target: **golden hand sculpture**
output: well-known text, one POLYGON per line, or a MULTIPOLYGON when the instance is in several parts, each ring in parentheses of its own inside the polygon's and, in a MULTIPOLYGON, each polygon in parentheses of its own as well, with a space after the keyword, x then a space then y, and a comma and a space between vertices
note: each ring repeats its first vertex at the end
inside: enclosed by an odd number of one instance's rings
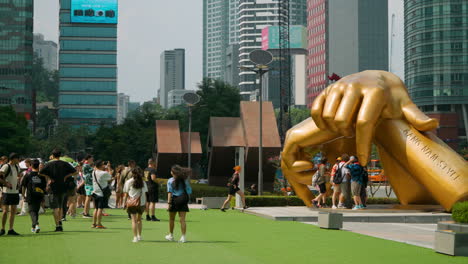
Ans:
POLYGON ((309 160, 305 160, 302 151, 305 147, 320 146, 330 160, 344 153, 357 154, 362 164, 367 164, 372 142, 376 143, 389 181, 402 204, 417 203, 429 203, 434 199, 449 210, 455 202, 468 199, 468 163, 450 148, 429 132, 419 132, 434 130, 438 125, 438 121, 425 116, 412 102, 402 81, 392 73, 381 71, 365 71, 347 76, 330 86, 319 95, 312 105, 311 113, 312 117, 302 122, 288 131, 282 155, 282 166, 283 172, 300 198, 310 207, 313 196, 307 187, 311 182, 313 164, 309 160))

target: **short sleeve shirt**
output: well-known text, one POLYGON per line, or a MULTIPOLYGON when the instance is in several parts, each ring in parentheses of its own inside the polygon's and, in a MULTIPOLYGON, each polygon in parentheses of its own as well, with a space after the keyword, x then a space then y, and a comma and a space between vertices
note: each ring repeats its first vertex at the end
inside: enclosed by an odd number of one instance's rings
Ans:
MULTIPOLYGON (((180 196, 184 194, 184 188, 183 190, 182 186, 177 186, 180 187, 176 189, 172 186, 175 180, 173 177, 169 179, 167 183, 167 190, 168 194, 169 192, 173 194, 175 196, 180 196)), ((185 183, 185 190, 189 196, 192 192, 192 188, 191 188, 189 180, 186 180, 185 183)))
POLYGON ((18 176, 20 173, 18 169, 18 166, 9 164, 5 164, 1 167, 0 171, 5 175, 8 170, 9 170, 9 174, 3 179, 12 185, 12 189, 5 186, 2 189, 3 193, 10 193, 14 194, 19 193, 18 186, 18 176), (7 168, 9 167, 10 169, 7 168))
POLYGON ((47 163, 45 167, 40 171, 40 174, 46 175, 53 180, 50 186, 53 194, 65 193, 66 190, 64 177, 70 174, 76 172, 75 168, 67 162, 60 160, 55 160, 47 163))
POLYGON ((147 184, 144 181, 143 184, 143 188, 139 189, 134 188, 133 185, 134 180, 133 178, 125 182, 125 184, 123 190, 124 193, 128 193, 128 195, 132 198, 136 198, 141 195, 140 204, 142 206, 146 204, 146 192, 148 192, 147 184))
POLYGON ((112 177, 107 171, 95 170, 93 173, 93 185, 94 191, 92 192, 99 196, 104 196, 104 195, 101 189, 101 188, 104 189, 108 186, 109 179, 110 181, 112 177), (98 186, 97 182, 99 182, 99 184, 98 186), (95 174, 95 178, 94 176, 95 174))
POLYGON ((147 183, 148 189, 152 189, 151 190, 158 188, 158 184, 153 181, 151 177, 152 174, 156 175, 156 169, 149 167, 145 169, 144 174, 144 179, 147 183))

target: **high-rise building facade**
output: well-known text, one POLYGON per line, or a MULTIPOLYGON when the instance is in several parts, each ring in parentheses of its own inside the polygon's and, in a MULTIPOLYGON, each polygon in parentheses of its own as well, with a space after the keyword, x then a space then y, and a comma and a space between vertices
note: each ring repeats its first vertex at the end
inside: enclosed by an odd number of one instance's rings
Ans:
POLYGON ((405 15, 405 79, 411 98, 423 111, 440 120, 440 127, 437 132, 440 137, 455 148, 460 137, 466 137, 468 133, 468 115, 467 111, 468 97, 468 1, 445 0, 437 1, 405 1, 404 11, 405 15))
POLYGON ((127 116, 129 109, 130 96, 123 93, 119 93, 118 95, 117 108, 117 124, 122 124, 127 116))
POLYGON ((12 105, 16 112, 24 114, 28 117, 32 114, 32 73, 33 51, 33 0, 4 0, 0 2, 0 106, 12 105))
POLYGON ((38 57, 42 59, 44 68, 49 71, 53 71, 58 70, 58 47, 56 42, 44 40, 44 36, 41 34, 34 34, 33 48, 34 52, 38 57))
MULTIPOLYGON (((249 58, 249 53, 254 50, 262 48, 262 29, 269 26, 279 25, 278 4, 279 0, 264 0, 260 1, 252 0, 239 0, 238 12, 239 30, 239 63, 240 67, 250 68, 254 67, 249 58)), ((306 4, 306 0, 290 0, 289 16, 289 21, 290 25, 301 25, 306 26, 307 21, 306 4)), ((241 93, 246 94, 253 92, 257 89, 255 84, 256 76, 254 72, 247 70, 241 70, 239 74, 239 86, 241 93)), ((247 95, 243 98, 246 99, 247 95)))
POLYGON ((238 30, 239 26, 238 21, 238 6, 239 0, 203 0, 203 76, 206 77, 216 79, 225 79, 225 75, 226 55, 228 47, 238 43, 238 30))
POLYGON ((59 122, 67 123, 73 126, 86 126, 92 130, 103 124, 111 124, 116 122, 117 112, 117 1, 107 1, 107 6, 91 1, 60 0, 60 30, 59 43, 60 47, 59 58, 60 83, 59 94, 59 122))
POLYGON ((366 70, 388 70, 388 0, 308 0, 307 4, 308 22, 307 26, 308 34, 307 96, 307 103, 309 107, 315 98, 329 83, 328 76, 335 74, 342 77, 354 73, 366 70))
POLYGON ((185 49, 175 49, 173 50, 167 50, 161 53, 160 60, 160 92, 159 90, 160 103, 163 108, 168 108, 168 95, 169 91, 174 90, 181 90, 185 89, 185 49))

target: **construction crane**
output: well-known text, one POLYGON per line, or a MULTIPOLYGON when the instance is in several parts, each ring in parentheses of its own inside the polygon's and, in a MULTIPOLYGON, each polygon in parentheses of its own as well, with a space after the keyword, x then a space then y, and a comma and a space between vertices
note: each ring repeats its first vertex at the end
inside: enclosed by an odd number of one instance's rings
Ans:
POLYGON ((291 126, 291 122, 289 114, 292 99, 291 88, 291 63, 290 40, 290 0, 278 0, 278 10, 279 46, 279 71, 280 93, 280 103, 279 126, 279 131, 282 144, 285 139, 286 132, 291 126))

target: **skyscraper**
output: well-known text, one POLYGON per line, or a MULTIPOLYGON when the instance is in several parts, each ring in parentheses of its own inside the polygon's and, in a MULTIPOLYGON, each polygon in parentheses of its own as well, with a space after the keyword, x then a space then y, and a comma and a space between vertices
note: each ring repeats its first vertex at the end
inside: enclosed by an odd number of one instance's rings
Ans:
POLYGON ((59 38, 60 46, 59 62, 60 74, 59 103, 59 121, 74 126, 86 126, 92 130, 103 124, 109 124, 115 123, 117 116, 117 23, 118 14, 117 0, 109 0, 101 3, 90 0, 60 0, 60 34, 59 38))
POLYGON ((127 116, 129 109, 130 96, 123 93, 118 93, 117 112, 117 124, 122 124, 127 116))
POLYGON ((325 89, 329 82, 328 76, 335 74, 341 77, 365 70, 388 70, 388 0, 308 0, 307 4, 308 20, 308 39, 307 102, 309 106, 320 92, 325 89))
POLYGON ((440 0, 438 1, 405 1, 404 11, 405 15, 405 79, 412 100, 427 114, 440 120, 440 127, 437 131, 439 136, 456 149, 458 137, 466 137, 468 133, 468 114, 467 110, 468 98, 468 1, 440 0))
POLYGON ((41 34, 34 34, 34 38, 33 47, 34 52, 38 57, 42 59, 44 68, 50 71, 58 70, 58 47, 56 42, 44 40, 44 36, 41 34))
POLYGON ((33 48, 33 0, 5 0, 0 2, 0 106, 12 105, 16 112, 25 114, 28 118, 32 112, 32 76, 33 48))
POLYGON ((160 103, 163 108, 168 108, 168 95, 169 91, 174 90, 181 90, 185 89, 185 49, 177 49, 173 50, 167 50, 161 53, 160 60, 160 89, 159 93, 160 99, 160 103))
MULTIPOLYGON (((254 0, 239 0, 238 12, 239 30, 239 42, 240 46, 239 51, 239 65, 242 67, 253 67, 253 65, 249 58, 249 53, 254 50, 262 48, 262 29, 268 26, 278 25, 279 21, 278 10, 278 4, 279 0, 264 0, 260 1, 254 0)), ((289 16, 290 25, 301 25, 306 26, 307 17, 306 14, 306 0, 290 0, 289 16)), ((255 82, 256 77, 254 72, 246 70, 241 70, 239 86, 241 93, 247 94, 257 89, 255 82)), ((247 99, 246 95, 243 99, 247 99)))
POLYGON ((237 16, 238 8, 238 0, 203 0, 203 76, 216 79, 225 79, 225 66, 227 62, 226 54, 229 46, 234 45, 238 43, 238 28, 239 26, 237 16))

